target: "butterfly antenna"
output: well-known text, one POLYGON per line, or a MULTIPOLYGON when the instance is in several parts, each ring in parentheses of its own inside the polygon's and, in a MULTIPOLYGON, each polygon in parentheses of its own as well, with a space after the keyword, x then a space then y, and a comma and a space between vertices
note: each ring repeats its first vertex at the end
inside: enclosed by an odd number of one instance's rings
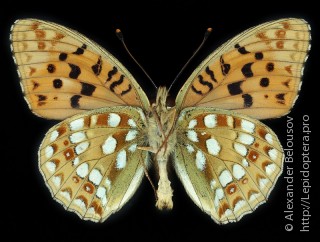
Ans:
POLYGON ((211 33, 212 32, 212 28, 208 28, 205 33, 204 36, 204 37, 201 43, 198 48, 197 48, 193 54, 186 63, 181 69, 180 71, 175 78, 171 84, 168 90, 168 92, 170 91, 173 85, 177 80, 185 69, 189 64, 194 57, 199 51, 203 46, 207 39, 211 33))
POLYGON ((148 74, 145 70, 140 64, 133 56, 127 47, 125 43, 123 35, 120 29, 116 29, 116 34, 118 38, 121 42, 123 45, 125 49, 129 55, 140 68, 144 73, 156 89, 157 89, 157 86, 156 85, 148 74))

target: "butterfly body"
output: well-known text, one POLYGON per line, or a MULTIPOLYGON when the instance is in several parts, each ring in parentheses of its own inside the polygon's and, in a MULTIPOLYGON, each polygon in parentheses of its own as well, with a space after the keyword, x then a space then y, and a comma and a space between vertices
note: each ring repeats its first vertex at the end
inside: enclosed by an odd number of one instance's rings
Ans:
POLYGON ((168 93, 165 87, 160 87, 158 91, 155 103, 151 105, 151 110, 152 110, 148 119, 148 138, 151 149, 153 151, 155 158, 153 159, 157 162, 157 166, 159 170, 159 178, 157 194, 157 201, 156 206, 160 209, 166 208, 170 210, 173 206, 172 198, 173 194, 173 191, 170 185, 167 172, 168 160, 170 155, 173 151, 176 143, 176 131, 175 127, 176 115, 176 109, 174 108, 167 107, 167 99, 168 93))
POLYGON ((281 117, 289 112, 298 96, 304 67, 310 48, 310 26, 302 19, 287 18, 265 23, 247 30, 228 41, 209 55, 194 71, 178 93, 174 107, 167 107, 168 90, 163 87, 159 87, 155 103, 150 104, 146 95, 127 69, 110 53, 78 32, 57 24, 34 19, 17 20, 11 30, 11 47, 21 81, 22 90, 30 109, 38 116, 50 119, 62 120, 47 132, 39 149, 39 169, 53 197, 67 209, 79 215, 83 219, 101 223, 127 203, 140 184, 144 174, 151 165, 156 165, 159 175, 156 206, 160 209, 173 207, 173 192, 167 170, 170 161, 188 194, 197 206, 219 224, 237 221, 266 201, 282 171, 284 153, 278 137, 271 129, 257 119, 281 117))

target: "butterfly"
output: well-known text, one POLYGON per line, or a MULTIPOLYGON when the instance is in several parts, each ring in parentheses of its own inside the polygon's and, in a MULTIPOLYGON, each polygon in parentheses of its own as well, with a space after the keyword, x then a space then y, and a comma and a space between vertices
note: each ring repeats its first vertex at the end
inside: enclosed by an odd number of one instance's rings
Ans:
POLYGON ((63 120, 48 131, 39 148, 39 169, 54 199, 63 205, 66 210, 75 212, 81 219, 102 222, 125 205, 136 191, 149 167, 155 166, 159 176, 156 192, 156 206, 160 209, 171 209, 173 192, 167 170, 170 160, 187 193, 197 206, 219 224, 238 221, 266 201, 282 171, 284 155, 282 147, 275 133, 259 120, 280 117, 289 113, 298 96, 304 67, 310 48, 310 26, 302 19, 287 18, 265 23, 249 29, 229 40, 212 53, 196 68, 178 93, 174 108, 166 105, 168 90, 164 87, 158 87, 156 100, 151 105, 146 95, 132 75, 114 56, 94 42, 77 32, 55 23, 33 19, 16 20, 11 29, 11 48, 17 68, 24 97, 33 113, 47 119, 63 120))

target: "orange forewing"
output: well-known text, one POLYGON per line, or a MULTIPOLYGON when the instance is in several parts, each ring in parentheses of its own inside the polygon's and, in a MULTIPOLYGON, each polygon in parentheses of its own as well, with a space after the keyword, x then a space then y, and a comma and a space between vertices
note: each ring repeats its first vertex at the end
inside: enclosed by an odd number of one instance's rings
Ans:
POLYGON ((186 107, 199 106, 227 109, 259 119, 279 117, 289 112, 297 98, 304 66, 310 46, 310 29, 308 24, 302 19, 283 19, 276 21, 266 23, 250 29, 240 34, 227 42, 206 58, 192 74, 178 94, 176 101, 177 108, 181 110, 186 107))
POLYGON ((120 62, 104 49, 77 32, 56 24, 33 19, 27 19, 25 20, 19 20, 13 25, 11 34, 12 50, 21 80, 21 85, 30 108, 34 113, 42 117, 53 119, 62 119, 84 111, 107 106, 117 106, 121 105, 138 106, 149 109, 149 102, 146 96, 129 72, 124 68, 120 62))

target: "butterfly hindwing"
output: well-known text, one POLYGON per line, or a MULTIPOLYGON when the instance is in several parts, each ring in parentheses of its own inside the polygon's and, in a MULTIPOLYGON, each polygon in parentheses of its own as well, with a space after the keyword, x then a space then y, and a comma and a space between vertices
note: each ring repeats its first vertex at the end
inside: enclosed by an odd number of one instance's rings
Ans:
POLYGON ((176 101, 177 110, 181 110, 186 107, 199 106, 220 108, 230 110, 259 119, 280 117, 288 113, 294 104, 301 86, 301 80, 304 66, 310 46, 310 42, 311 38, 309 25, 303 19, 283 19, 265 23, 247 30, 227 42, 207 57, 192 74, 178 94, 176 101))
POLYGON ((266 201, 278 178, 282 171, 283 161, 283 151, 280 143, 274 132, 262 123, 246 116, 223 110, 197 107, 184 109, 180 115, 176 124, 177 138, 177 143, 174 155, 174 163, 175 169, 187 192, 192 199, 203 211, 207 213, 218 223, 224 223, 241 220, 242 216, 253 211, 257 207, 266 201))
POLYGON ((144 174, 144 168, 147 164, 148 152, 137 149, 145 143, 145 117, 140 108, 128 107, 106 107, 74 116, 56 125, 49 130, 39 149, 39 168, 54 198, 68 210, 76 212, 83 219, 101 222, 108 218, 111 214, 119 210, 131 197, 140 183, 144 174))
POLYGON ((12 27, 11 38, 13 55, 18 68, 18 72, 21 79, 21 85, 27 102, 31 110, 36 114, 41 117, 60 120, 85 111, 107 106, 117 106, 121 105, 138 106, 149 109, 149 102, 145 94, 129 72, 116 58, 97 44, 75 31, 57 24, 34 19, 17 20, 12 27))

